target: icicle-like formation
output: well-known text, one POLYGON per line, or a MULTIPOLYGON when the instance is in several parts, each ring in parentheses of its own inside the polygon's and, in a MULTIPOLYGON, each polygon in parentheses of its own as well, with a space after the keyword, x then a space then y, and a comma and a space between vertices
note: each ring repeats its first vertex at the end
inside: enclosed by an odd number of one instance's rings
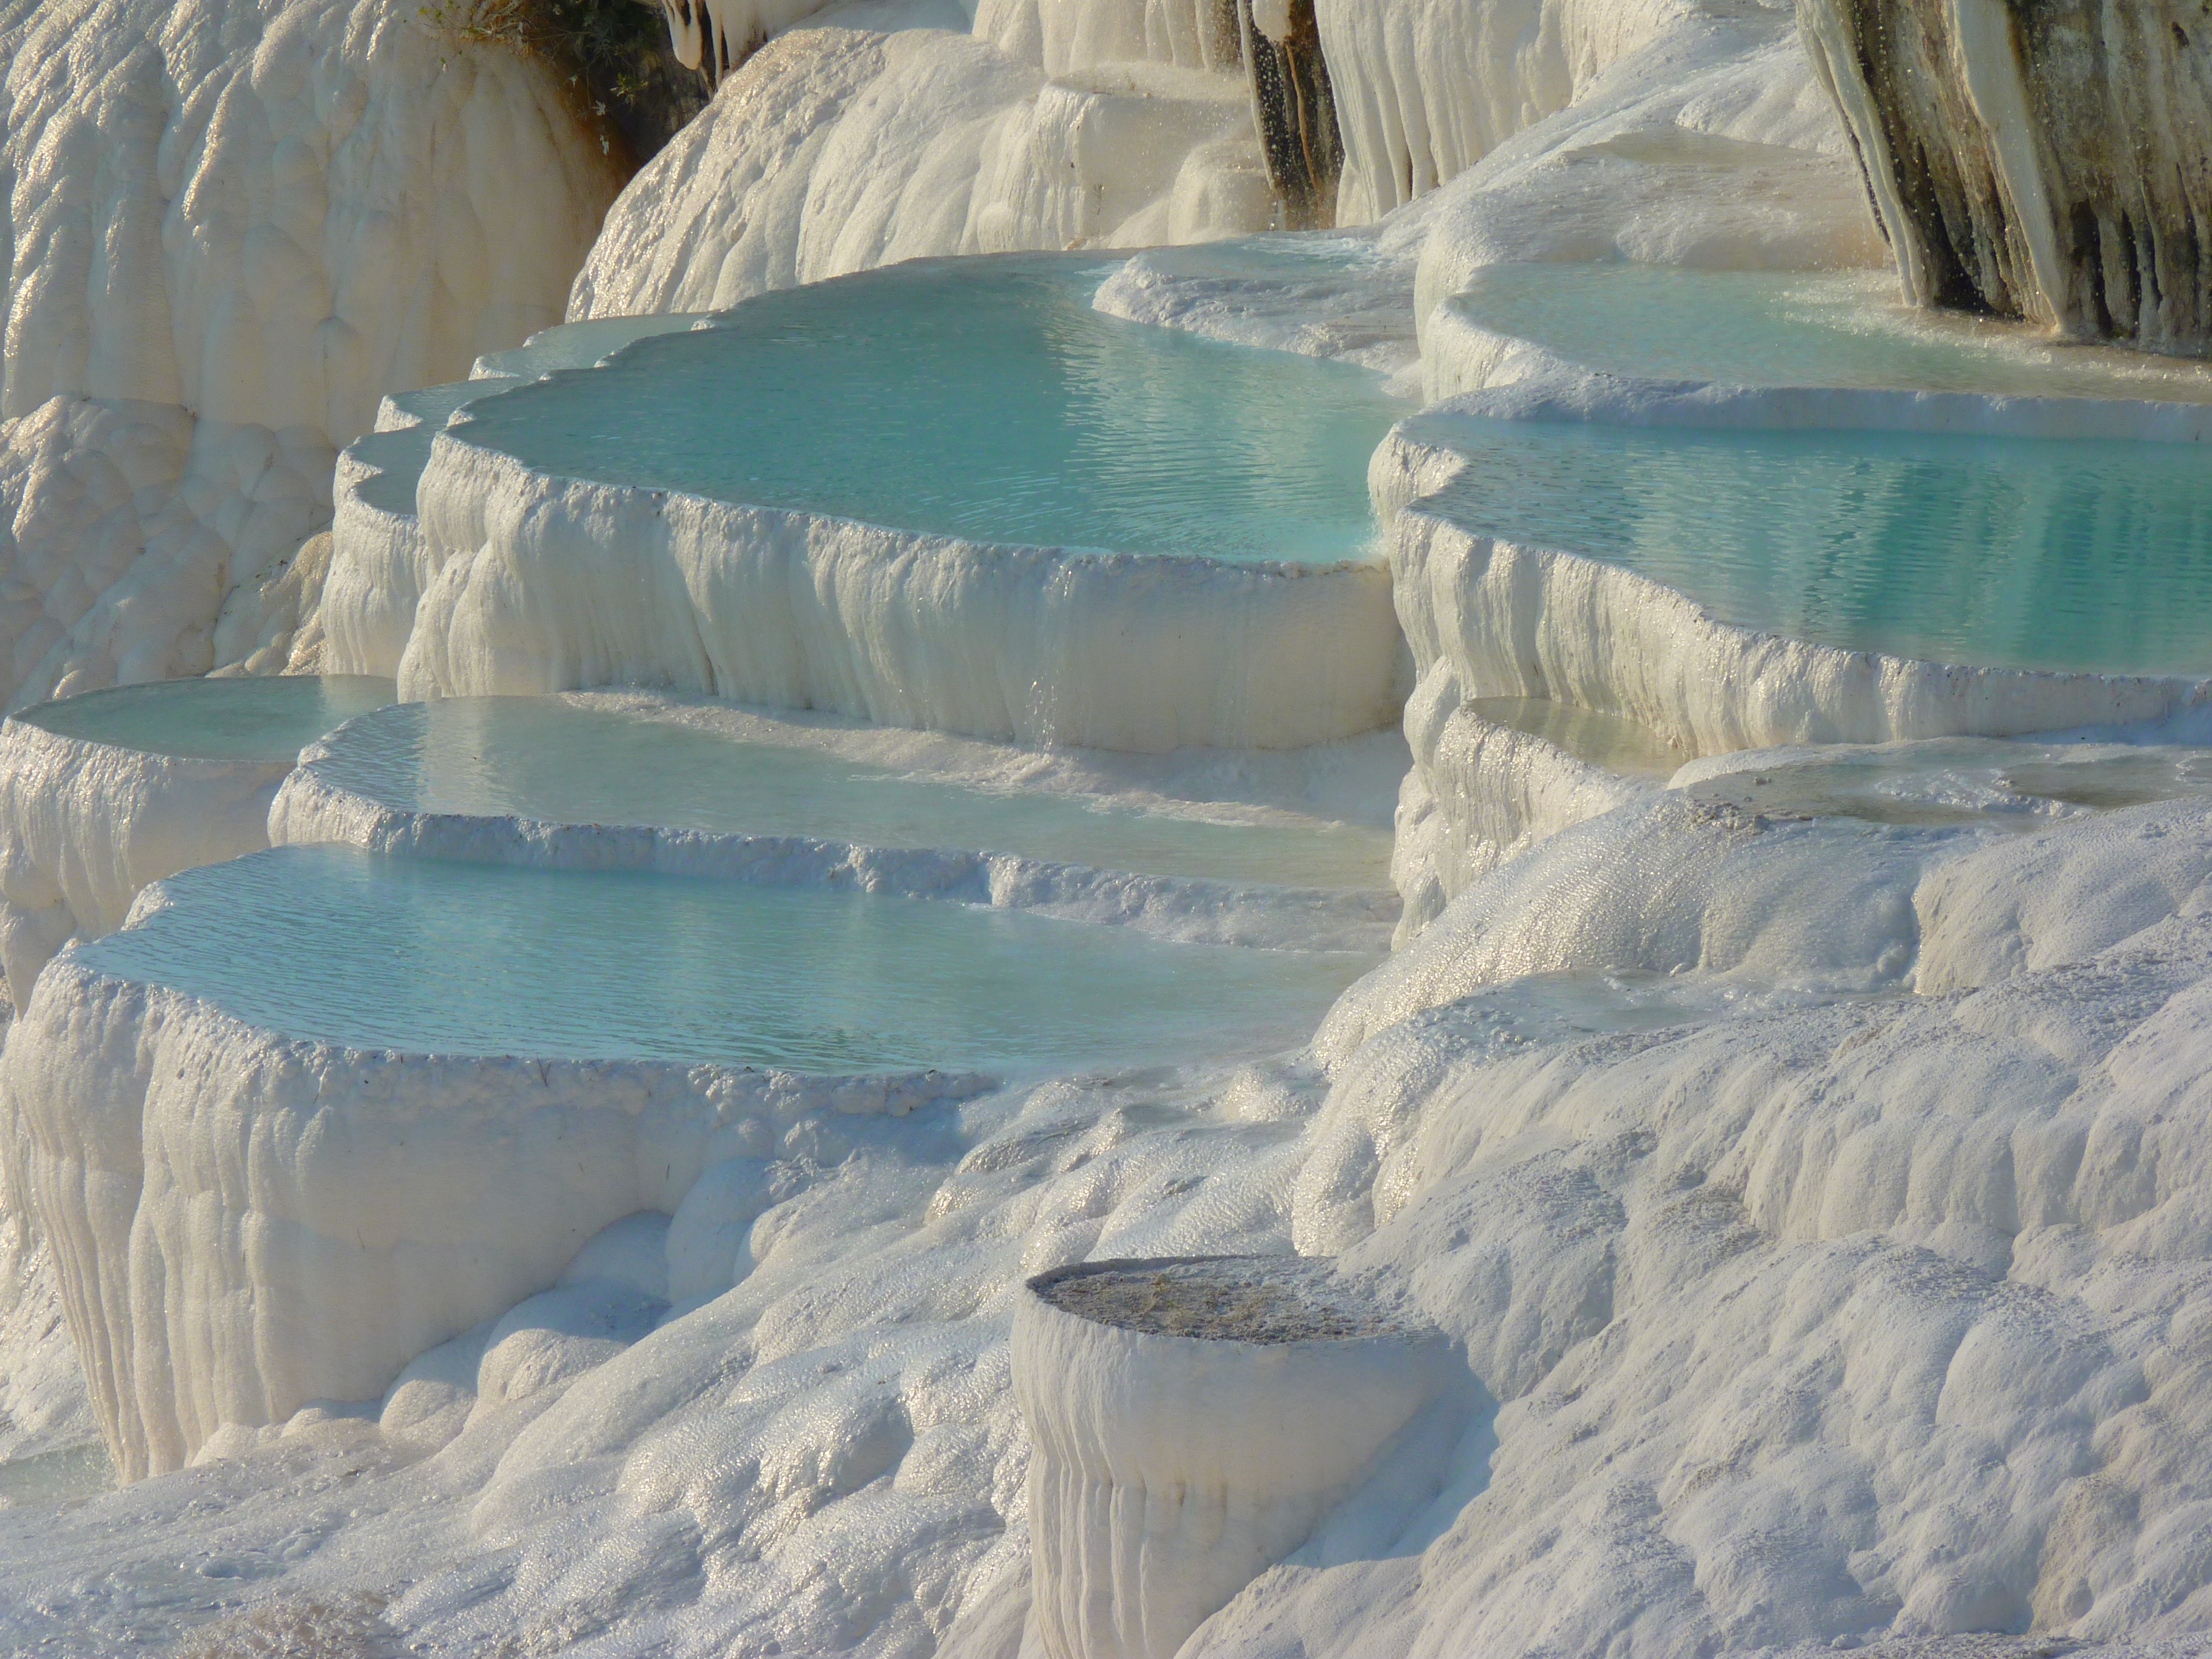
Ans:
POLYGON ((676 59, 683 65, 702 74, 710 87, 719 87, 724 77, 746 62, 774 33, 817 9, 818 0, 722 0, 719 7, 714 0, 658 0, 676 59))
POLYGON ((2051 323, 2069 337, 2112 339, 2151 350, 2198 355, 2212 349, 2212 267, 2200 228, 2212 212, 2212 36, 2201 6, 2156 0, 2117 7, 2075 0, 2021 8, 1991 0, 1799 0, 1798 18, 1808 53, 1844 117, 1908 296, 1915 301, 2051 323))

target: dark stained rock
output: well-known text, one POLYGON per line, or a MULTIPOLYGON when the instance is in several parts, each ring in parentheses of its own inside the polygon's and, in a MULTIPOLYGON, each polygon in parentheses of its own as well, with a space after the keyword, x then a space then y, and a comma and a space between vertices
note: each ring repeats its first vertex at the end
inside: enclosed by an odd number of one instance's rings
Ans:
POLYGON ((2053 324, 2065 335, 2188 356, 2212 352, 2212 0, 1797 0, 1801 33, 1841 111, 1909 295, 1915 301, 2053 324))

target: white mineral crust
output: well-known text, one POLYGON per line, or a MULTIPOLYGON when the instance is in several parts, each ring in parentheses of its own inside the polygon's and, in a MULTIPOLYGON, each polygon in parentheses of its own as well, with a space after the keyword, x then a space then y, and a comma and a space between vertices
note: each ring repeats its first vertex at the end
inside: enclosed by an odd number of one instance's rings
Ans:
POLYGON ((223 861, 266 847, 269 808, 291 763, 215 760, 165 756, 59 735, 18 719, 0 723, 0 960, 15 1010, 23 1011, 42 966, 69 939, 97 938, 122 926, 142 889, 155 881, 201 865, 223 861))
POLYGON ((1289 748, 1358 736, 1396 715, 1398 646, 1386 571, 1371 562, 1311 568, 976 544, 785 510, 718 503, 687 495, 556 478, 466 441, 465 427, 439 433, 419 488, 422 556, 374 562, 339 547, 323 601, 327 672, 395 674, 404 697, 522 694, 640 682, 767 706, 831 709, 878 721, 998 738, 1146 752, 1182 747, 1289 748))
POLYGON ((0 697, 13 702, 215 667, 214 626, 225 602, 327 523, 333 452, 368 428, 382 392, 461 376, 472 359, 551 322, 618 181, 588 120, 534 59, 441 34, 410 0, 294 0, 263 8, 228 0, 13 0, 0 9, 0 185, 9 198, 0 392, 0 567, 10 594, 0 627, 0 697))
POLYGON ((375 1398, 410 1358, 549 1286, 586 1241, 610 1223, 645 1209, 672 1212, 701 1171, 730 1156, 765 1152, 807 1112, 900 1112, 979 1085, 949 1074, 841 1080, 706 1066, 424 1056, 291 1041, 243 1024, 214 1005, 173 991, 100 975, 64 957, 50 964, 0 1054, 0 1119, 8 1126, 10 1207, 34 1208, 54 1250, 64 1304, 107 1447, 125 1480, 182 1468, 220 1429, 280 1424, 313 1401, 375 1398))
POLYGON ((1224 53, 1212 7, 1156 0, 992 0, 975 15, 972 33, 947 30, 942 8, 910 4, 910 26, 880 31, 824 24, 777 36, 725 82, 710 106, 623 191, 569 296, 571 319, 720 308, 765 291, 923 256, 1199 241, 1270 228, 1277 210, 1254 131, 1245 76, 1224 53))
POLYGON ((267 840, 276 844, 340 843, 373 852, 553 869, 650 871, 693 878, 812 887, 980 905, 1133 929, 1179 941, 1293 950, 1376 951, 1388 947, 1398 908, 1383 894, 1243 884, 1228 881, 1111 871, 982 849, 877 847, 818 837, 668 830, 652 826, 558 823, 514 816, 421 812, 397 807, 329 784, 318 771, 319 750, 312 747, 276 793, 267 817, 267 840))

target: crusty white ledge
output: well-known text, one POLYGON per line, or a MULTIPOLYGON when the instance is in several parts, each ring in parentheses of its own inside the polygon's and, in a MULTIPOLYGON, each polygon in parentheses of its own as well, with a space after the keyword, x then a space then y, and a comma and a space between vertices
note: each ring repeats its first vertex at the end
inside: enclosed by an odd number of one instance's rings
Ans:
POLYGON ((58 734, 20 719, 0 723, 0 963, 18 1012, 29 1001, 33 983, 51 956, 71 938, 94 938, 121 927, 135 899, 146 884, 201 865, 227 860, 265 847, 269 806, 290 763, 172 757, 58 734))
POLYGON ((830 1079, 709 1065, 428 1056, 286 1039, 244 1024, 204 1000, 92 971, 67 951, 50 964, 0 1054, 0 1105, 10 1207, 28 1205, 54 1251, 68 1320, 108 1448, 124 1480, 181 1468, 220 1428, 282 1423, 310 1401, 374 1399, 409 1359, 550 1285, 585 1242, 615 1220, 646 1208, 672 1212, 702 1170, 724 1158, 765 1156, 802 1116, 824 1112, 897 1114, 988 1086, 969 1073, 830 1079))
POLYGON ((1455 490, 1464 463, 1457 423, 1470 414, 1540 418, 1556 405, 1517 388, 1464 399, 1399 424, 1376 453, 1370 485, 1385 521, 1399 616, 1420 678, 1420 696, 1443 701, 1447 693, 1427 684, 1436 673, 1454 677, 1457 697, 1535 696, 1625 715, 1694 756, 1792 743, 1872 743, 1955 735, 2007 736, 2161 719, 2207 700, 2208 683, 2198 679, 1954 665, 1813 643, 1722 622, 1685 595, 1626 568, 1568 550, 1522 545, 1481 532, 1478 506, 1455 490))
POLYGON ((1401 783, 1392 857, 1393 879, 1404 905, 1395 942, 1406 945, 1473 881, 1564 829, 1653 794, 1661 781, 1624 775, 1570 753, 1545 738, 1486 719, 1462 701, 1457 676, 1441 671, 1425 675, 1408 702, 1405 724, 1414 761, 1401 783))
POLYGON ((388 542, 338 543, 325 604, 332 672, 367 668, 398 676, 403 696, 539 692, 620 684, 664 686, 757 705, 829 709, 884 723, 1029 742, 1152 752, 1179 747, 1291 748, 1358 735, 1395 720, 1403 689, 1389 573, 1379 561, 1310 567, 988 544, 666 492, 551 477, 466 441, 466 421, 438 434, 416 494, 423 550, 420 563, 388 542), (397 655, 388 619, 412 617, 397 655))
POLYGON ((1488 327, 1448 304, 1434 307, 1423 324, 1425 394, 1431 404, 1511 387, 1523 418, 1535 417, 1539 404, 1554 418, 1600 418, 1618 424, 1666 424, 1768 429, 1863 429, 2005 436, 2200 443, 2212 441, 2212 404, 2172 400, 1787 385, 1747 386, 1723 381, 1659 380, 1603 372, 1542 343, 1488 327))
POLYGON ((1105 871, 998 852, 954 848, 884 848, 830 839, 542 821, 519 816, 422 812, 392 805, 330 783, 318 770, 320 744, 311 747, 275 798, 267 824, 271 844, 338 842, 374 852, 560 869, 650 871, 675 875, 837 889, 1026 910, 1065 919, 1125 926, 1182 942, 1313 951, 1380 951, 1389 946, 1399 906, 1383 893, 1240 885, 1219 880, 1105 871))

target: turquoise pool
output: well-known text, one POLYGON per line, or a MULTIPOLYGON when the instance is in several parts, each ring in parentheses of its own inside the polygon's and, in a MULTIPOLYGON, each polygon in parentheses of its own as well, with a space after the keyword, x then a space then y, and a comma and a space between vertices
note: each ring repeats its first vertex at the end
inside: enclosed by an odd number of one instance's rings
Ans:
POLYGON ((289 1036, 439 1054, 714 1061, 834 1074, 933 1067, 1047 1072, 1104 1064, 1215 1055, 1298 1042, 1371 957, 1164 944, 1139 933, 992 909, 828 891, 626 873, 556 872, 380 857, 344 848, 285 847, 186 873, 166 884, 174 902, 137 926, 82 947, 75 961, 112 976, 169 986, 210 1000, 251 1024, 289 1036))
POLYGON ((1403 407, 1384 396, 1379 374, 1343 364, 1228 344, 1109 318, 1091 309, 1091 295, 1116 266, 1085 255, 920 261, 757 298, 691 331, 639 340, 595 368, 562 374, 472 404, 456 434, 550 473, 1000 543, 1323 564, 1370 555, 1374 537, 1364 477, 1369 456, 1403 407))
POLYGON ((270 763, 292 761, 304 746, 356 715, 392 703, 395 694, 392 681, 368 676, 285 676, 168 680, 88 692, 25 708, 11 717, 59 735, 147 752, 190 758, 270 763))
POLYGON ((1445 303, 1468 320, 1492 331, 1540 344, 1578 363, 1619 375, 1745 385, 1967 392, 1990 395, 2212 401, 2212 367, 2107 348, 2057 343, 2026 326, 1905 307, 1891 274, 1702 270, 1623 264, 1495 264, 1473 272, 1463 292, 1445 303))
POLYGON ((2192 674, 2212 672, 2212 460, 2196 446, 2130 441, 2007 439, 1857 431, 1706 430, 1444 416, 1432 428, 1469 458, 1452 495, 1454 519, 1474 529, 1527 546, 1574 552, 1625 566, 1684 593, 1728 622, 1836 646, 1954 663, 2042 669, 2192 674))
POLYGON ((393 396, 389 402, 415 419, 413 424, 368 433, 348 447, 351 458, 379 471, 355 487, 360 498, 384 512, 410 517, 416 511, 416 489, 436 434, 464 406, 557 370, 585 368, 639 338, 688 329, 696 319, 684 313, 597 319, 557 325, 532 335, 522 345, 479 357, 471 380, 426 387, 393 396))
POLYGON ((641 824, 718 832, 822 837, 873 846, 981 848, 1107 869, 1304 887, 1388 890, 1390 835, 1378 830, 1231 809, 1141 808, 1066 794, 975 787, 850 760, 825 747, 758 740, 708 710, 635 710, 556 697, 456 699, 393 706, 351 721, 326 742, 314 774, 322 782, 407 811, 525 817, 571 823, 641 824))

